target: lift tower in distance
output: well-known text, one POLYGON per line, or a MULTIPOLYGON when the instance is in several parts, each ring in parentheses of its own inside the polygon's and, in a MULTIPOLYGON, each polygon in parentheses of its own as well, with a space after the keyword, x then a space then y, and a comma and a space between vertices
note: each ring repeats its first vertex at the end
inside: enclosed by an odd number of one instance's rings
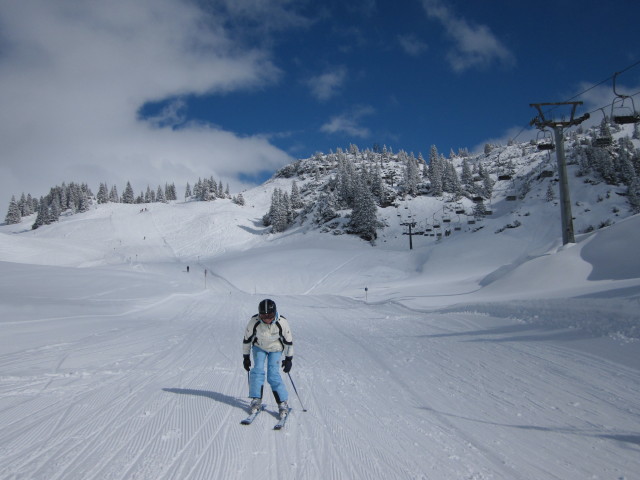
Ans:
POLYGON ((588 119, 590 115, 587 113, 580 117, 576 118, 575 113, 577 106, 584 102, 579 101, 575 102, 539 103, 530 104, 531 107, 535 107, 539 113, 529 124, 534 125, 541 130, 547 127, 553 128, 556 146, 556 152, 560 184, 560 196, 563 246, 569 243, 575 243, 571 205, 568 182, 565 156, 564 145, 564 128, 577 125, 588 119), (556 106, 572 106, 569 120, 562 119, 561 121, 546 118, 542 108, 549 106, 558 107, 556 106))

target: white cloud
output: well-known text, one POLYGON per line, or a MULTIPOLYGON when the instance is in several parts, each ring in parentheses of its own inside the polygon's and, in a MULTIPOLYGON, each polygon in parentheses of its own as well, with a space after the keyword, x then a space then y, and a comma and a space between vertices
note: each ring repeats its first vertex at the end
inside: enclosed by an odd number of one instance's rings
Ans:
POLYGON ((336 67, 335 69, 310 79, 308 84, 314 97, 321 101, 325 101, 336 95, 345 82, 347 77, 347 70, 343 67, 336 67))
POLYGON ((94 189, 103 181, 123 187, 126 180, 140 180, 135 189, 175 180, 177 185, 208 175, 233 177, 241 172, 274 169, 291 160, 287 154, 271 145, 263 137, 241 137, 215 127, 185 123, 177 130, 170 127, 184 120, 184 104, 174 103, 159 117, 146 121, 137 118, 138 109, 146 102, 190 94, 200 94, 262 87, 278 80, 280 73, 263 50, 239 48, 224 27, 224 20, 182 0, 111 0, 107 2, 78 2, 70 0, 27 0, 0 3, 0 105, 0 207, 7 203, 12 193, 18 195, 23 191, 37 195, 48 193, 48 188, 64 181, 86 181, 94 189))
POLYGON ((428 16, 440 22, 455 45, 448 53, 447 58, 454 71, 460 72, 472 68, 489 66, 495 59, 507 67, 515 64, 515 58, 511 51, 497 38, 486 25, 472 25, 466 19, 456 16, 452 10, 440 0, 423 0, 423 6, 428 16))
POLYGON ((401 47, 408 55, 413 56, 418 56, 425 52, 428 48, 428 45, 412 34, 398 36, 398 41, 401 47))
POLYGON ((333 117, 326 123, 322 126, 320 130, 326 133, 335 134, 345 134, 352 137, 365 138, 369 137, 371 133, 369 129, 360 125, 360 120, 364 117, 374 113, 374 108, 367 106, 356 107, 354 110, 333 117))

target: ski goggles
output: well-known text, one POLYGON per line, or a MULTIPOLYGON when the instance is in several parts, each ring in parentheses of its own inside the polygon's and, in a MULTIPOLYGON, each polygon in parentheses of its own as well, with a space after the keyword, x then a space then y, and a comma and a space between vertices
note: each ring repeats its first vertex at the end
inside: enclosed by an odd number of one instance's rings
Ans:
POLYGON ((262 314, 262 312, 259 316, 261 320, 273 320, 275 317, 275 313, 268 313, 262 314))

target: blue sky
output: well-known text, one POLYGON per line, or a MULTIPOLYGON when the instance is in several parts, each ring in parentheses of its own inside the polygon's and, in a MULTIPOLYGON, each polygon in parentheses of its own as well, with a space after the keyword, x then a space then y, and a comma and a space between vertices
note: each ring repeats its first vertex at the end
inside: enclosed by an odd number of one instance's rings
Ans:
MULTIPOLYGON (((458 148, 479 149, 486 142, 504 142, 519 132, 522 140, 536 134, 523 129, 535 113, 528 103, 564 101, 640 60, 640 2, 628 0, 610 2, 557 0, 540 2, 420 0, 291 1, 287 0, 116 0, 110 2, 61 0, 10 0, 0 2, 0 181, 2 212, 12 193, 46 194, 50 186, 63 181, 86 181, 95 189, 102 181, 122 187, 129 179, 137 190, 175 180, 177 186, 211 174, 238 189, 263 178, 287 162, 354 143, 363 148, 378 144, 427 156, 432 144, 445 154, 458 148)), ((581 96, 587 111, 609 104, 613 97, 610 80, 581 96)), ((620 88, 629 93, 640 92, 639 65, 618 76, 620 88)))

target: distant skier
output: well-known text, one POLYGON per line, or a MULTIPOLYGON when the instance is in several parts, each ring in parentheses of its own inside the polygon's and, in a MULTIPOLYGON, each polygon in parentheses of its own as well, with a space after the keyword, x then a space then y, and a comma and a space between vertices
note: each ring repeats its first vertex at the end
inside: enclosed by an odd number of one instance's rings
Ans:
POLYGON ((293 345, 293 339, 289 324, 286 318, 278 314, 275 302, 270 299, 264 299, 259 304, 259 313, 251 317, 245 331, 243 342, 243 367, 249 372, 249 396, 252 400, 250 404, 250 414, 261 408, 263 389, 265 377, 265 360, 267 364, 267 380, 270 385, 279 408, 279 414, 282 419, 290 411, 287 403, 288 397, 288 392, 279 372, 280 362, 286 374, 292 369, 293 345), (252 351, 255 365, 252 369, 250 355, 252 351), (284 355, 284 360, 280 361, 284 355))

